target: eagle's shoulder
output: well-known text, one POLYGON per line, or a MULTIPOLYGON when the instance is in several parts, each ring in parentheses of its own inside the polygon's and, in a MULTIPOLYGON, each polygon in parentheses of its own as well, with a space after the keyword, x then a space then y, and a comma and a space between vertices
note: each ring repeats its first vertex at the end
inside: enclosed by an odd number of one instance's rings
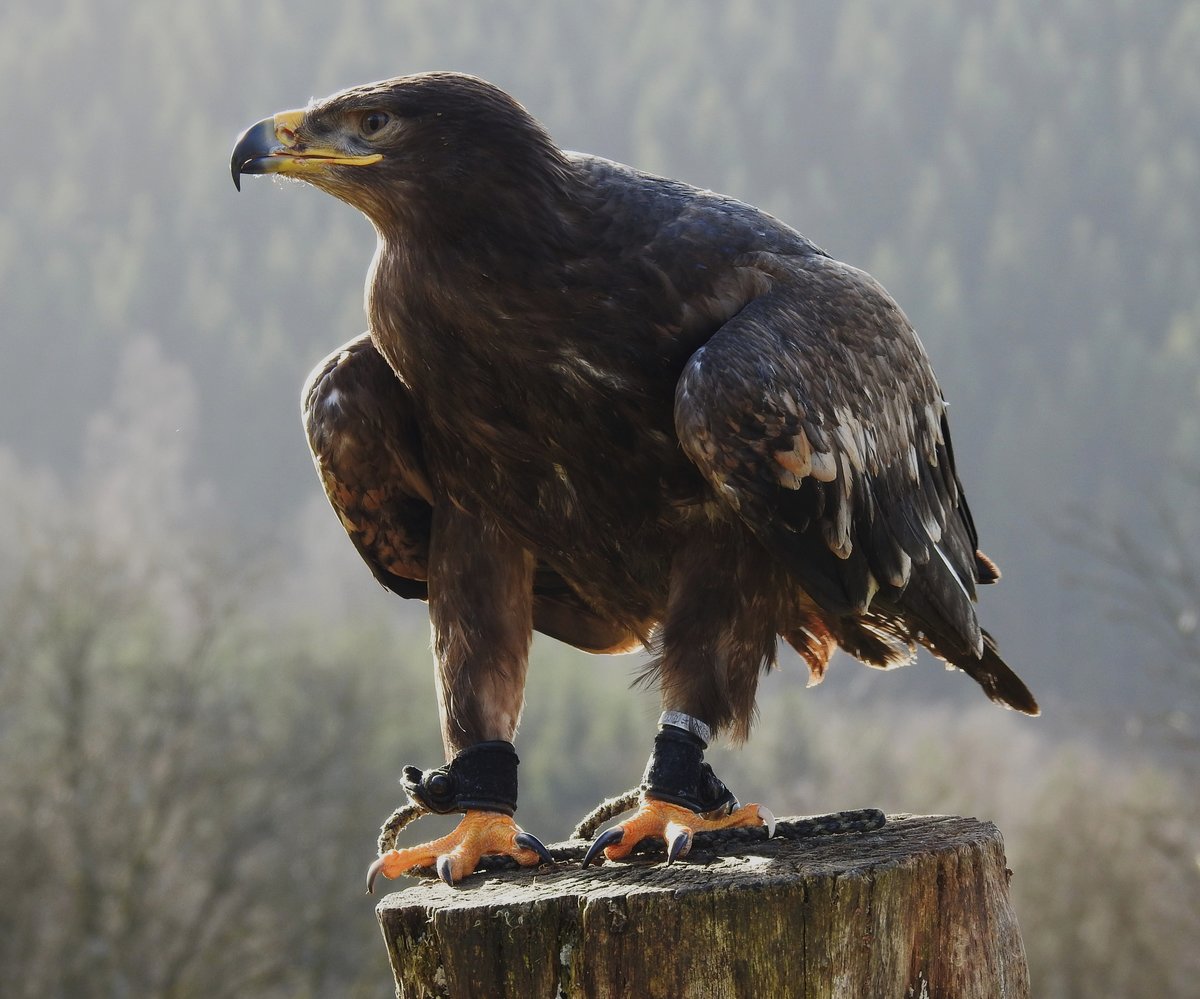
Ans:
POLYGON ((638 169, 599 156, 574 152, 566 154, 581 179, 587 208, 595 216, 615 226, 620 243, 627 248, 665 259, 691 249, 712 268, 750 254, 780 254, 786 256, 826 256, 825 251, 789 226, 763 210, 732 197, 638 169))

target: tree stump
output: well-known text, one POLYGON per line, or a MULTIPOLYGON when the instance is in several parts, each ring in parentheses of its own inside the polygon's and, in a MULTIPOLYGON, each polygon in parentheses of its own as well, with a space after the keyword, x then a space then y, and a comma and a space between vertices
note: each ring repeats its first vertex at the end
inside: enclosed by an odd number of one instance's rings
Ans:
POLYGON ((1029 988, 1024 949, 1010 901, 1002 838, 994 825, 969 818, 895 816, 879 831, 742 844, 733 855, 717 856, 699 851, 672 866, 650 858, 583 869, 574 861, 532 871, 476 875, 451 888, 434 879, 418 881, 382 900, 377 909, 400 996, 509 997, 774 997, 900 999, 1028 999, 1029 988))

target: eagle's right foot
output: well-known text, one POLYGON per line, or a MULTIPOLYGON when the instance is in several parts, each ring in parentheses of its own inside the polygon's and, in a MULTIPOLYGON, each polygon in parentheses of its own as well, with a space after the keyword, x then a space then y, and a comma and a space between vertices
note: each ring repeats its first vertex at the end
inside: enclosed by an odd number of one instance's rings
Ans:
POLYGON ((521 830, 511 817, 498 812, 469 810, 451 833, 434 841, 405 849, 393 849, 379 857, 368 869, 367 892, 372 893, 377 877, 396 878, 416 868, 433 867, 444 882, 451 886, 474 871, 483 856, 510 856, 522 866, 532 866, 553 861, 545 846, 534 836, 521 830))
POLYGON ((447 765, 427 771, 405 766, 402 782, 411 801, 435 813, 466 812, 453 832, 435 841, 400 850, 389 850, 372 863, 368 871, 367 892, 371 894, 378 875, 393 879, 418 867, 434 867, 439 877, 450 886, 474 871, 482 856, 509 856, 525 867, 553 861, 547 849, 537 838, 517 827, 511 816, 516 807, 518 758, 511 743, 495 740, 478 743, 458 752, 447 765))

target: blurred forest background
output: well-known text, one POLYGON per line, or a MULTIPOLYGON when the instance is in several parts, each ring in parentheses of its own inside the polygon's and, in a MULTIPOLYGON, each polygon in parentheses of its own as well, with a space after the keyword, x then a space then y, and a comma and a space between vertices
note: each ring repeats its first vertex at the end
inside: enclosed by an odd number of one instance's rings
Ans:
MULTIPOLYGON (((762 718, 748 747, 714 759, 743 800, 767 800, 780 815, 863 806, 975 814, 1001 824, 1037 996, 1157 997, 1193 994, 1200 967, 1200 632, 1200 3, 1169 0, 844 0, 840 3, 487 0, 169 5, 145 0, 6 0, 0 17, 0 671, 0 992, 7 996, 387 996, 392 986, 363 880, 378 824, 398 801, 400 764, 440 759, 424 607, 388 597, 361 566, 319 491, 298 424, 298 386, 316 360, 363 329, 361 286, 374 241, 369 225, 344 206, 304 186, 252 180, 236 195, 226 165, 235 136, 260 117, 355 83, 431 68, 472 71, 511 90, 567 148, 585 149, 755 202, 885 283, 918 326, 951 402, 960 467, 986 549, 1006 570, 1003 585, 984 593, 983 618, 1046 709, 1036 722, 999 711, 929 661, 886 675, 839 661, 824 686, 807 691, 795 660, 764 683, 762 718)), ((550 842, 596 800, 636 782, 650 744, 655 698, 626 688, 635 662, 589 658, 539 638, 522 738, 521 822, 550 842)))

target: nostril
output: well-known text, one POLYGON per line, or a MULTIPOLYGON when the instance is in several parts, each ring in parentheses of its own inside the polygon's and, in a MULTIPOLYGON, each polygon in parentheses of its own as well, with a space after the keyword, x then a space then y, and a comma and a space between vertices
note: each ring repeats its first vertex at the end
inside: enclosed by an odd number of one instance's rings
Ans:
POLYGON ((280 125, 276 127, 276 137, 282 143, 290 147, 296 145, 297 141, 296 132, 287 126, 280 125))

